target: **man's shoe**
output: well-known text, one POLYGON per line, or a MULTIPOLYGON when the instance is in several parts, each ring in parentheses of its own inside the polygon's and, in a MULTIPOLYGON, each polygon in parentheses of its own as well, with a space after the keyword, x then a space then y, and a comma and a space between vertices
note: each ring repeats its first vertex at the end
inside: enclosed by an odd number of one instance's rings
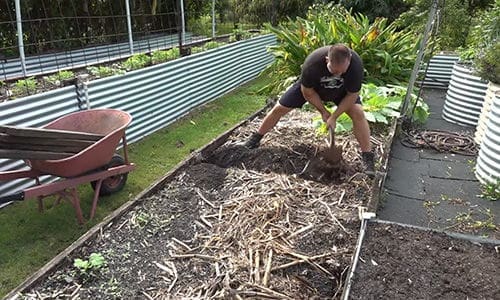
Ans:
POLYGON ((364 168, 365 169, 364 171, 369 177, 373 178, 375 174, 374 159, 374 152, 370 151, 371 152, 362 152, 362 156, 364 168))
POLYGON ((253 133, 250 137, 244 144, 245 147, 249 149, 254 149, 259 147, 260 146, 260 142, 263 136, 263 135, 260 134, 256 132, 257 133, 253 133))

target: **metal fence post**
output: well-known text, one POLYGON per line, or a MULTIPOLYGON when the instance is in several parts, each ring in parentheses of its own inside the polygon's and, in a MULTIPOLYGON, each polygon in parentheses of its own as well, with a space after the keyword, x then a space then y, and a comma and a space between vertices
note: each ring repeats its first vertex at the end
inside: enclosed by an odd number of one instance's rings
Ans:
POLYGON ((185 16, 183 0, 180 0, 180 4, 181 22, 181 31, 182 43, 185 44, 185 16))
POLYGON ((215 28, 216 24, 215 11, 215 6, 216 0, 212 0, 212 38, 215 39, 216 33, 215 28))
POLYGON ((21 67, 23 72, 24 77, 26 77, 27 72, 26 71, 26 65, 24 49, 23 35, 22 28, 22 22, 21 11, 20 0, 15 0, 16 20, 17 28, 18 42, 18 46, 21 63, 21 67))
POLYGON ((411 97, 413 88, 415 83, 416 79, 425 50, 430 32, 435 19, 436 14, 438 5, 438 0, 434 0, 431 7, 429 14, 428 20, 424 31, 422 40, 417 56, 410 78, 406 94, 401 110, 401 115, 407 117, 407 112, 411 97))
POLYGON ((126 12, 127 18, 127 22, 128 34, 129 44, 130 54, 133 55, 134 53, 133 39, 132 32, 131 17, 129 0, 125 0, 126 12))

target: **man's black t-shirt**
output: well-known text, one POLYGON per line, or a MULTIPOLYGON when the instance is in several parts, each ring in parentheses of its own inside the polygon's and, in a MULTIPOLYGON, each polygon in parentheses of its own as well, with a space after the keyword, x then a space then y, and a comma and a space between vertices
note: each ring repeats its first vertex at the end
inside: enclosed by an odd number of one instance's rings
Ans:
POLYGON ((306 59, 302 67, 301 79, 298 81, 307 88, 313 88, 319 95, 323 101, 341 101, 347 93, 347 91, 352 93, 360 91, 363 78, 363 68, 362 61, 358 54, 355 51, 351 50, 352 55, 350 64, 346 72, 339 77, 334 76, 328 71, 326 60, 330 46, 326 46, 314 50, 306 59))

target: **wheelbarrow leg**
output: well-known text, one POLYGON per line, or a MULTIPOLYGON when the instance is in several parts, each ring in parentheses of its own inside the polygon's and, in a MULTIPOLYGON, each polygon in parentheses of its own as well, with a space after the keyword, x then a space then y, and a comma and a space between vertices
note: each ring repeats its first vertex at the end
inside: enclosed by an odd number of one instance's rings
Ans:
POLYGON ((95 214, 96 209, 100 191, 102 185, 103 179, 99 179, 96 183, 92 205, 92 206, 89 219, 92 220, 95 214))
MULTIPOLYGON (((38 208, 39 212, 43 212, 44 210, 43 198, 45 197, 41 196, 38 196, 37 198, 38 204, 38 208)), ((36 185, 40 185, 41 184, 39 179, 37 176, 35 179, 36 185)))
POLYGON ((70 192, 69 196, 68 193, 64 191, 59 192, 66 197, 71 203, 75 211, 77 219, 80 225, 84 224, 84 221, 80 204, 80 201, 77 190, 76 188, 70 188, 70 192))

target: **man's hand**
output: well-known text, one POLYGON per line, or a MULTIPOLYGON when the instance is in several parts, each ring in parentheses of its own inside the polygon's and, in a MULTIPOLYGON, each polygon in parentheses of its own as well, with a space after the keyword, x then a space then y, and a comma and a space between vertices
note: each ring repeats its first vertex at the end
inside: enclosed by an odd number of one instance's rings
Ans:
POLYGON ((332 114, 327 120, 326 122, 328 127, 332 129, 333 130, 335 130, 336 124, 336 119, 334 115, 332 114))
POLYGON ((325 111, 321 112, 321 114, 323 122, 327 123, 328 119, 331 117, 330 111, 329 113, 326 109, 325 111))

